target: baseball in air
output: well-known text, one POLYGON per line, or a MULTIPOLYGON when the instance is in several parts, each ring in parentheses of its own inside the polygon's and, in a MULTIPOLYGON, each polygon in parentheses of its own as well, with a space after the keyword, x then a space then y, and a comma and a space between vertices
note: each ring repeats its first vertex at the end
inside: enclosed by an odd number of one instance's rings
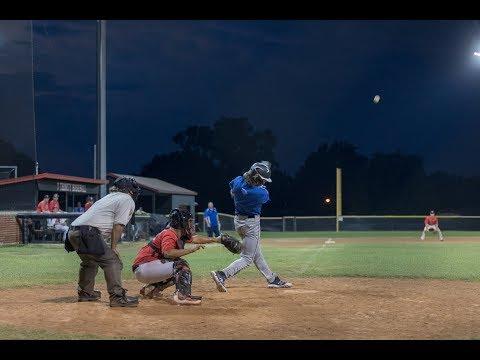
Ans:
POLYGON ((379 95, 375 95, 373 99, 373 101, 376 105, 377 104, 379 103, 381 98, 380 97, 379 95))

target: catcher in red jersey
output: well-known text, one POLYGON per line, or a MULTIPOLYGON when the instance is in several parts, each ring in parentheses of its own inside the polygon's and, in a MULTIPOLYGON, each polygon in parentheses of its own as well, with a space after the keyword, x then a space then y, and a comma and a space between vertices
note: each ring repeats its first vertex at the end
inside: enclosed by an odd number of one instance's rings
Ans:
POLYGON ((441 241, 445 240, 444 239, 443 235, 439 227, 439 223, 434 211, 432 211, 434 210, 430 211, 430 215, 426 216, 425 220, 424 221, 424 225, 425 225, 421 236, 421 240, 425 240, 425 235, 427 231, 434 231, 438 233, 439 239, 441 241))
POLYGON ((151 242, 140 249, 134 261, 132 268, 137 280, 145 284, 139 293, 146 298, 152 298, 160 296, 162 291, 171 286, 175 285, 176 289, 172 297, 173 303, 181 305, 201 305, 202 297, 191 295, 192 275, 189 264, 183 257, 204 248, 204 244, 213 243, 222 243, 230 252, 241 252, 241 244, 238 240, 226 234, 211 238, 194 234, 194 224, 192 214, 187 210, 174 209, 170 214, 168 226, 156 236, 151 242), (184 247, 185 243, 191 243, 195 245, 188 248, 184 247))

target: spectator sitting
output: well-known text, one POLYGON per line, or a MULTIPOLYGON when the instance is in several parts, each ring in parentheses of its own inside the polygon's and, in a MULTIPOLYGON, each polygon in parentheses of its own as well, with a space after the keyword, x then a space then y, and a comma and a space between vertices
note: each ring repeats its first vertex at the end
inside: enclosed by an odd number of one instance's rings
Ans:
POLYGON ((77 202, 77 206, 75 207, 74 208, 74 212, 81 213, 83 213, 85 211, 81 204, 81 202, 77 202))
POLYGON ((45 195, 43 200, 39 202, 37 206, 36 211, 40 213, 47 212, 49 212, 49 195, 45 195))
MULTIPOLYGON (((62 234, 62 238, 63 242, 65 242, 69 227, 66 223, 66 219, 62 218, 50 218, 52 219, 48 219, 47 226, 52 228, 57 232, 61 232, 62 234)), ((54 213, 63 212, 60 210, 55 210, 57 211, 53 211, 54 213)))
POLYGON ((48 206, 50 212, 56 212, 60 210, 60 207, 58 199, 59 199, 59 196, 56 192, 53 196, 52 200, 50 201, 48 206))
POLYGON ((87 200, 84 207, 84 211, 86 212, 93 204, 93 197, 87 197, 87 200))

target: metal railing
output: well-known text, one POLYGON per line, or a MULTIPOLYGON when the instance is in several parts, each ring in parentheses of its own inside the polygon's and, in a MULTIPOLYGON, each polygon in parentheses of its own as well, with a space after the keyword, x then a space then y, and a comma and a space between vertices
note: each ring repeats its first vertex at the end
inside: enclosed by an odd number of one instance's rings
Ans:
MULTIPOLYGON (((261 217, 261 221, 262 231, 275 231, 282 232, 291 231, 295 232, 306 231, 336 231, 336 224, 338 221, 339 227, 339 231, 417 231, 422 229, 425 215, 345 215, 338 218, 335 216, 294 216, 272 217, 261 217)), ((471 216, 442 215, 437 216, 441 230, 480 231, 480 216, 471 216)), ((230 214, 219 213, 219 218, 222 230, 230 231, 234 231, 234 216, 230 214)), ((203 214, 199 214, 199 228, 205 231, 205 223, 203 219, 203 214)))
MULTIPOLYGON (((53 227, 48 226, 48 219, 66 219, 65 224, 68 226, 83 213, 72 213, 68 212, 54 213, 20 212, 15 215, 20 226, 21 234, 21 243, 25 244, 32 243, 62 243, 61 232, 53 227)), ((127 225, 120 241, 133 241, 148 240, 163 228, 167 218, 161 215, 147 214, 145 215, 135 215, 135 225, 131 222, 127 225)))

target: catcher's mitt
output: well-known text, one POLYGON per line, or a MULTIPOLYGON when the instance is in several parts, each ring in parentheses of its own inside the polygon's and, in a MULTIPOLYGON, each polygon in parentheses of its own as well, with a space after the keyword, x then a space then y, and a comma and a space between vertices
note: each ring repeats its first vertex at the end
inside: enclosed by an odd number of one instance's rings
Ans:
POLYGON ((242 243, 237 239, 227 234, 221 234, 221 244, 225 246, 226 249, 235 254, 241 253, 242 249, 242 243))

